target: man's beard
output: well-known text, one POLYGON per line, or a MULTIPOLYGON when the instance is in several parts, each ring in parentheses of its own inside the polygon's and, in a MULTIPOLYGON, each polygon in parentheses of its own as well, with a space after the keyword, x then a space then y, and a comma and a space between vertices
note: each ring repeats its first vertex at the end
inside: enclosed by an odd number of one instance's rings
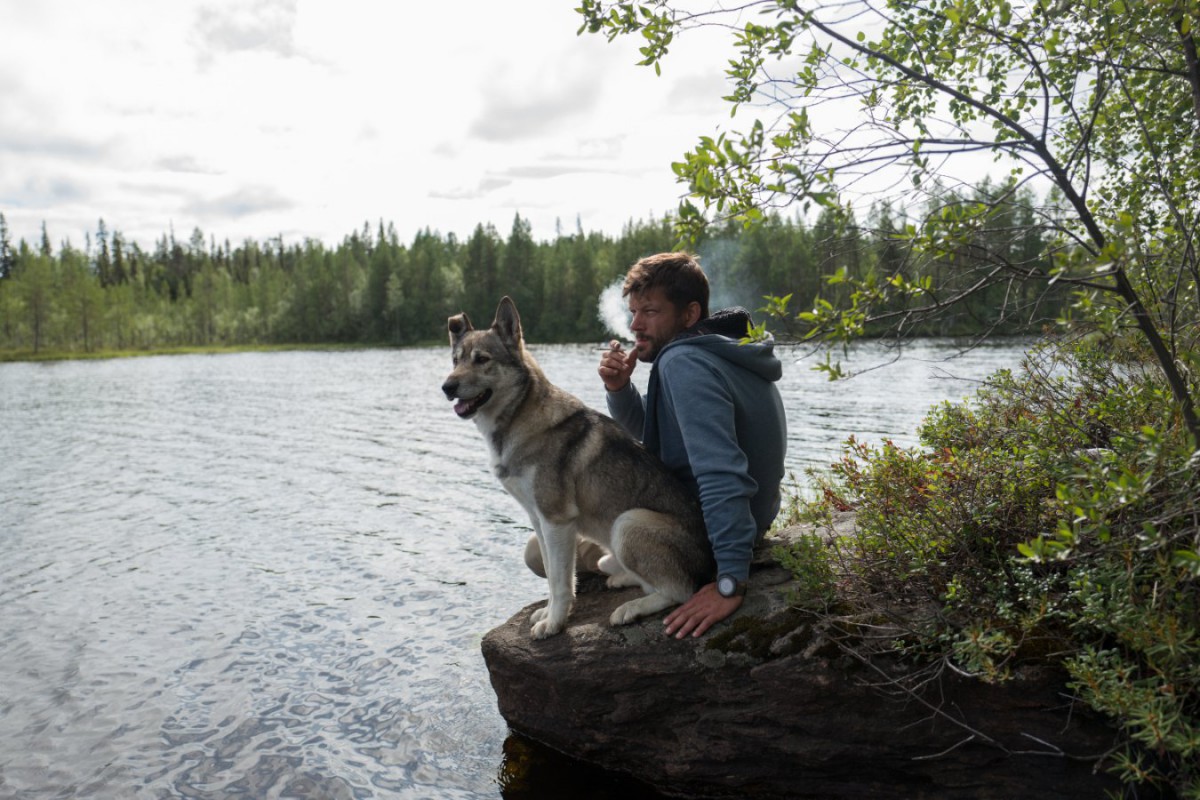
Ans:
POLYGON ((650 338, 645 338, 635 342, 638 354, 638 360, 647 363, 653 362, 661 350, 667 343, 666 341, 660 341, 650 338))

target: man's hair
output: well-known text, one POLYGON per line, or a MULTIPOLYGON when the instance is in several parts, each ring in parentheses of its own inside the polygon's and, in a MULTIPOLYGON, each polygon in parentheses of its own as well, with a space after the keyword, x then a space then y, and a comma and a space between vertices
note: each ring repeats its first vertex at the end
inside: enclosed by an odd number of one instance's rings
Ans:
POLYGON ((627 297, 631 294, 639 296, 652 289, 661 288, 669 302, 680 312, 684 311, 691 302, 698 302, 701 312, 700 320, 709 317, 709 285, 708 280, 696 257, 683 252, 667 252, 649 256, 641 259, 630 268, 625 279, 622 296, 627 297))

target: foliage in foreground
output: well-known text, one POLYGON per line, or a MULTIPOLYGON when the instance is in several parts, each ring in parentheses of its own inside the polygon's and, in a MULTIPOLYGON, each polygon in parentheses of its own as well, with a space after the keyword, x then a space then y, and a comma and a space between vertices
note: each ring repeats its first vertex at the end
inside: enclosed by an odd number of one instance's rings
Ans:
MULTIPOLYGON (((874 447, 850 440, 843 458, 818 479, 822 497, 797 511, 811 520, 848 507, 857 510, 857 534, 825 551, 842 601, 858 607, 926 608, 897 648, 987 681, 1005 681, 1020 665, 1033 662, 1061 664, 1080 700, 1117 720, 1126 741, 1105 763, 1127 783, 1169 787, 1183 797, 1200 798, 1200 465, 1162 376, 1145 353, 1109 343, 1044 349, 1032 353, 1019 374, 998 373, 973 402, 938 406, 921 428, 922 448, 874 447)), ((810 565, 804 569, 808 580, 822 573, 810 565)))
POLYGON ((798 308, 801 321, 832 337, 855 336, 873 324, 888 323, 898 330, 953 308, 980 291, 998 294, 1010 313, 1023 314, 1041 289, 1070 285, 1088 299, 1087 323, 1135 326, 1151 353, 1194 440, 1200 441, 1200 402, 1189 382, 1200 369, 1196 322, 1200 306, 1200 47, 1200 0, 1021 2, 999 0, 750 0, 726 6, 693 0, 582 0, 582 30, 608 37, 640 36, 642 63, 660 70, 679 38, 708 35, 713 54, 733 48, 733 59, 713 58, 730 82, 730 113, 744 117, 740 128, 705 137, 673 167, 690 195, 680 206, 681 222, 691 232, 731 218, 755 226, 769 210, 807 204, 829 207, 855 201, 927 196, 933 202, 904 229, 902 256, 880 272, 841 279, 839 297, 798 308), (1036 215, 1048 246, 1028 259, 1012 248, 1011 199, 1022 187, 1050 185, 1050 200, 1036 215), (977 173, 980 153, 1008 172, 998 191, 975 197, 939 189, 977 173), (927 265, 960 257, 971 254, 956 272, 930 275, 927 265))

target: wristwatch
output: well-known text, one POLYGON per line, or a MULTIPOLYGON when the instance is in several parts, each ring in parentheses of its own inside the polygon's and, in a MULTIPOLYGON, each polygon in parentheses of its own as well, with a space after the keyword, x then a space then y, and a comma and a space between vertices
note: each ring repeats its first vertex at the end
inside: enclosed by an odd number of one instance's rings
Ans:
POLYGON ((737 596, 745 596, 747 589, 746 583, 730 575, 722 575, 718 577, 716 585, 720 595, 727 598, 731 598, 737 596))

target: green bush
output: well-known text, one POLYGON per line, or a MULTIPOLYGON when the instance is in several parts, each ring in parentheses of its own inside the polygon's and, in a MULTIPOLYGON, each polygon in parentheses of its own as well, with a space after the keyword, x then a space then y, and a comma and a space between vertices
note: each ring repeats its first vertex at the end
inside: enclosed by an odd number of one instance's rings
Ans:
POLYGON ((999 372, 973 400, 934 408, 920 430, 922 447, 909 449, 849 441, 841 460, 818 478, 818 498, 801 511, 811 519, 845 507, 857 510, 857 534, 839 542, 829 558, 844 603, 908 609, 908 636, 897 645, 988 681, 1004 680, 1023 662, 1056 663, 1068 672, 1071 688, 1090 706, 1113 717, 1125 732, 1126 745, 1107 764, 1127 782, 1169 787, 1184 797, 1200 798, 1200 458, 1154 368, 1135 349, 1111 342, 1047 346, 1032 352, 1018 373, 999 372))
POLYGON ((774 558, 797 579, 797 586, 790 601, 797 606, 811 608, 827 608, 836 598, 836 591, 834 571, 826 555, 827 543, 820 535, 806 533, 787 546, 776 547, 773 553, 774 558))

